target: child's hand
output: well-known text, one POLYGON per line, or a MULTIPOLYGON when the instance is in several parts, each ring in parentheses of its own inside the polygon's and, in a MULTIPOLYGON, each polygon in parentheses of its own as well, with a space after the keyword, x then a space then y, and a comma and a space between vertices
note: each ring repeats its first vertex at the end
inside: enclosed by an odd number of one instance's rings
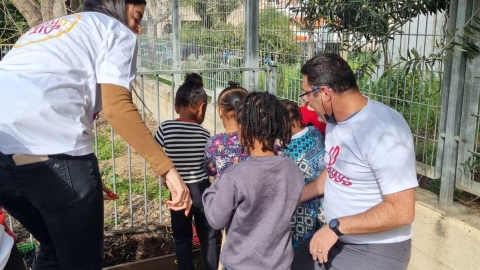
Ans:
POLYGON ((119 198, 117 194, 113 193, 102 181, 102 187, 104 200, 115 200, 119 198))

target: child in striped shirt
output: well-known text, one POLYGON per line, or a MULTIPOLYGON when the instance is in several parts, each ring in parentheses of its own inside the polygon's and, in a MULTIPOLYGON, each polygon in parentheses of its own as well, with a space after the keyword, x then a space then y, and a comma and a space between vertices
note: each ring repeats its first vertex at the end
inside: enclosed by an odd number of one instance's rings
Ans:
POLYGON ((207 97, 201 76, 195 73, 186 75, 185 81, 179 88, 175 97, 175 110, 180 117, 175 120, 169 120, 161 123, 155 135, 156 141, 162 146, 189 189, 193 203, 190 213, 186 217, 184 211, 171 211, 171 221, 179 270, 189 270, 193 269, 192 239, 193 235, 192 228, 192 217, 194 217, 196 230, 200 241, 203 258, 207 269, 214 270, 217 266, 216 232, 208 223, 205 215, 202 200, 203 192, 211 185, 204 169, 204 151, 206 144, 210 137, 210 133, 201 126, 204 120, 207 107, 207 97))

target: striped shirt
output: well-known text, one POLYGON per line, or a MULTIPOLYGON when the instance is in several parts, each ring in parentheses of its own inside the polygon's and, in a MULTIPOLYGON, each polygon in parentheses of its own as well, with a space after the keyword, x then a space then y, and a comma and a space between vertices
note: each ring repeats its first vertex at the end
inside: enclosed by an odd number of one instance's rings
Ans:
POLYGON ((210 133, 204 128, 197 123, 178 120, 169 120, 161 123, 155 135, 156 140, 165 150, 166 155, 171 159, 185 183, 196 183, 209 179, 204 169, 204 152, 206 144, 210 137, 210 133))

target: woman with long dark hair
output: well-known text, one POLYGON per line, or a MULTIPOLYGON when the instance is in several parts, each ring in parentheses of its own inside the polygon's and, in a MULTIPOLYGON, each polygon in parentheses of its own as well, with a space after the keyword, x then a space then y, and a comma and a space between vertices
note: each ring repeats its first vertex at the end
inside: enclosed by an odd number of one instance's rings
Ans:
POLYGON ((131 146, 151 164, 157 174, 164 177, 172 195, 172 201, 168 202, 172 210, 190 209, 191 201, 188 190, 170 160, 157 144, 133 105, 130 85, 136 74, 136 35, 142 32, 141 22, 146 4, 146 0, 86 0, 84 4, 84 12, 69 15, 43 23, 27 31, 0 63, 0 204, 40 241, 41 248, 36 261, 36 269, 101 269, 103 241, 103 193, 97 158, 93 154, 94 135, 91 128, 96 115, 102 108, 108 122, 131 146))

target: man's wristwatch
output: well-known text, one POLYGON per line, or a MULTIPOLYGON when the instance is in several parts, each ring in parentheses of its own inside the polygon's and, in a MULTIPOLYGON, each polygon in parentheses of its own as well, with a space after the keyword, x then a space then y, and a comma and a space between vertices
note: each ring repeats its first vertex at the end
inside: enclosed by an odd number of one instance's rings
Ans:
POLYGON ((339 227, 340 223, 339 223, 338 219, 335 218, 335 219, 330 220, 329 224, 329 228, 338 236, 342 236, 344 234, 340 232, 339 227))

